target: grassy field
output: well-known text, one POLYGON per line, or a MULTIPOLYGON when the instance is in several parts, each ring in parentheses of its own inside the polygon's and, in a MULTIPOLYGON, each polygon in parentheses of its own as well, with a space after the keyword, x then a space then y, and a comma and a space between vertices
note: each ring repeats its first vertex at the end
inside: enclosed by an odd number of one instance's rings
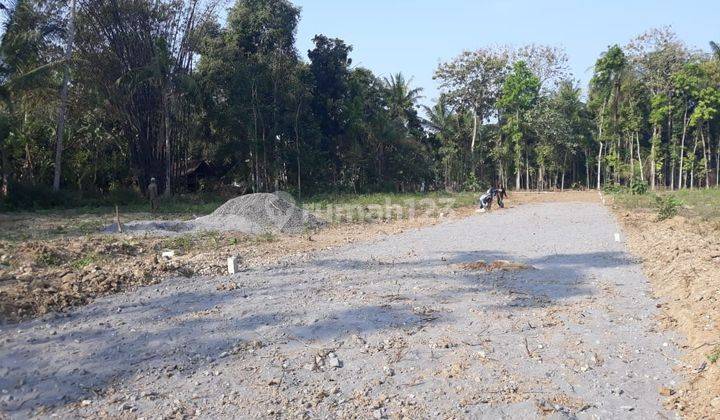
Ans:
MULTIPOLYGON (((302 200, 302 204, 312 206, 341 205, 382 205, 389 203, 392 205, 407 205, 407 203, 413 201, 419 203, 424 200, 432 200, 453 199, 452 206, 454 208, 472 205, 477 201, 479 193, 471 192, 447 193, 449 192, 430 192, 425 194, 419 193, 384 193, 362 194, 350 194, 318 195, 302 200)), ((420 203, 421 206, 427 206, 427 204, 420 203)))
POLYGON ((687 218, 696 219, 703 221, 720 222, 720 189, 694 189, 694 190, 668 191, 639 195, 635 195, 628 193, 621 193, 613 194, 615 204, 621 208, 630 210, 651 211, 657 211, 658 207, 658 197, 665 198, 671 196, 680 201, 678 209, 678 214, 687 218))

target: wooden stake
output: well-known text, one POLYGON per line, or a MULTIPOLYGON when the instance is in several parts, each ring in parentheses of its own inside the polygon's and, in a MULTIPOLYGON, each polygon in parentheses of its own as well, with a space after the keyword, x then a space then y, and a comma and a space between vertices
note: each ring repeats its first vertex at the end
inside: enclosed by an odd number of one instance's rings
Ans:
POLYGON ((115 208, 116 212, 116 220, 117 228, 119 233, 123 233, 122 225, 120 221, 119 210, 118 206, 116 204, 115 208))

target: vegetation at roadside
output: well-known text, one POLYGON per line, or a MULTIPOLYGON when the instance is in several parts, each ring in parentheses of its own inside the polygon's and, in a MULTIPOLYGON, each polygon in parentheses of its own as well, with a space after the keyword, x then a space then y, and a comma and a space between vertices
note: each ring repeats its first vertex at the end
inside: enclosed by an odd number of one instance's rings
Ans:
POLYGON ((614 193, 614 204, 624 209, 639 211, 650 211, 657 212, 660 220, 676 214, 698 220, 720 223, 720 190, 714 189, 695 189, 694 190, 666 191, 637 195, 626 191, 614 193))
POLYGON ((720 360, 720 346, 716 346, 711 353, 707 355, 708 361, 710 361, 710 363, 717 363, 718 360, 720 360))
POLYGON ((473 192, 464 192, 452 193, 441 191, 442 192, 419 193, 382 193, 360 194, 322 194, 313 196, 306 199, 302 200, 302 205, 306 207, 315 208, 321 208, 333 205, 366 206, 371 205, 399 205, 403 206, 414 205, 421 209, 447 202, 451 208, 455 208, 472 205, 477 201, 478 194, 473 192))

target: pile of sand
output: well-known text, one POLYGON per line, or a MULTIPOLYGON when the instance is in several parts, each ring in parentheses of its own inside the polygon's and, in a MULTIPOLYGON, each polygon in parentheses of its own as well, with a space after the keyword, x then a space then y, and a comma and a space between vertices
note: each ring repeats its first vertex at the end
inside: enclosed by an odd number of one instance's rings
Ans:
MULTIPOLYGON (((283 193, 255 193, 237 197, 228 201, 210 214, 187 222, 179 221, 140 221, 123 224, 123 231, 133 233, 144 233, 166 235, 195 231, 233 231, 251 234, 276 233, 300 233, 322 227, 327 223, 292 203, 292 197, 283 193)), ((113 224, 103 230, 108 233, 117 233, 117 226, 113 224)))
POLYGON ((325 225, 324 221, 295 205, 290 198, 284 198, 282 194, 256 193, 241 196, 228 201, 209 215, 198 218, 190 222, 197 230, 229 230, 255 234, 266 233, 301 233, 307 230, 317 229, 325 225))

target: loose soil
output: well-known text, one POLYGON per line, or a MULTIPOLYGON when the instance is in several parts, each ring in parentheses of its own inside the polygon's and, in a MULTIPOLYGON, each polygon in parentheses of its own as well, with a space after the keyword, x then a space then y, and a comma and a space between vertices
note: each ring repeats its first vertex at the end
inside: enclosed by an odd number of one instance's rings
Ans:
POLYGON ((683 346, 684 354, 681 370, 686 379, 668 401, 668 406, 677 409, 685 418, 720 418, 720 324, 720 232, 712 222, 678 217, 658 222, 656 214, 642 211, 628 212, 617 208, 616 214, 625 230, 630 251, 641 259, 646 273, 652 284, 654 294, 661 300, 663 323, 666 328, 679 331, 687 338, 683 346))

